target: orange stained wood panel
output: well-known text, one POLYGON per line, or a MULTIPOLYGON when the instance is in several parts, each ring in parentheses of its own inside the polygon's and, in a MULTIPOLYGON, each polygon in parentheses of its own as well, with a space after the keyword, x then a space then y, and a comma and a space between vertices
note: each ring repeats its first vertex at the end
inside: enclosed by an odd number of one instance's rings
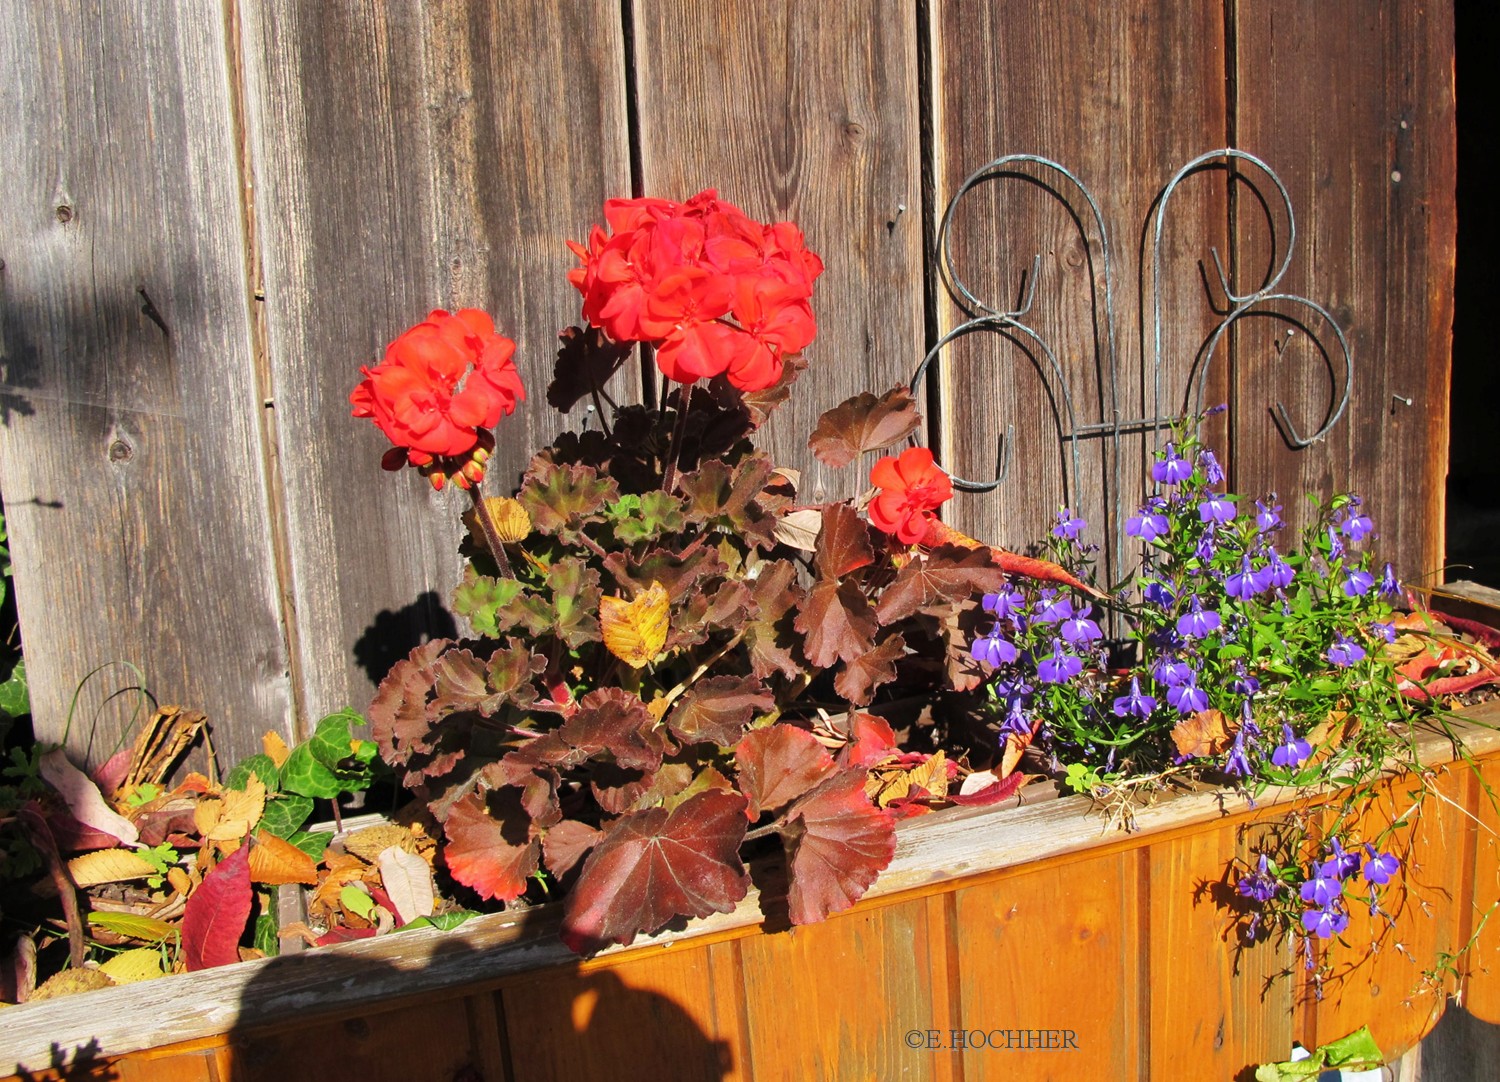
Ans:
POLYGON ((1285 1059, 1291 1050, 1295 998, 1288 945, 1269 940, 1246 946, 1241 937, 1229 854, 1248 857, 1255 829, 1228 825, 1182 835, 1150 846, 1147 855, 1149 867, 1149 1045, 1151 1078, 1201 1077, 1230 1078, 1257 1064, 1285 1059))
POLYGON ((1482 763, 1476 790, 1476 845, 1470 914, 1473 942, 1463 964, 1466 975, 1462 1003, 1477 1018, 1492 1023, 1500 1023, 1500 808, 1500 761, 1490 760, 1482 763))
POLYGON ((513 1082, 609 1078, 613 1082, 682 1079, 749 1079, 740 1046, 736 944, 732 941, 700 947, 685 944, 605 966, 554 970, 509 982, 498 993, 513 1082))
POLYGON ((1370 914, 1368 905, 1350 898, 1350 923, 1341 938, 1322 947, 1333 968, 1320 1000, 1308 997, 1312 1033, 1301 1039, 1327 1043, 1367 1025, 1387 1060, 1399 1057, 1433 1027, 1445 1007, 1447 994, 1454 990, 1453 971, 1438 973, 1443 955, 1451 957, 1467 938, 1459 925, 1466 924, 1468 869, 1473 863, 1467 854, 1470 795, 1474 780, 1467 768, 1442 767, 1427 782, 1430 791, 1419 799, 1421 782, 1407 775, 1385 783, 1382 798, 1370 801, 1348 829, 1402 860, 1401 874, 1385 891, 1380 905, 1397 923, 1370 914), (1409 824, 1381 835, 1400 820, 1409 824))
POLYGON ((114 1066, 117 1073, 113 1076, 121 1082, 228 1082, 217 1069, 218 1049, 209 1048, 159 1056, 141 1055, 122 1058, 114 1066))
POLYGON ((935 1027, 984 1033, 986 1046, 963 1051, 962 1078, 967 1082, 1061 1079, 1129 1079, 1145 1076, 1142 1032, 1149 973, 1141 942, 1145 866, 1144 852, 1132 849, 1086 860, 1045 862, 1037 868, 961 890, 954 895, 954 930, 961 990, 958 1011, 951 1020, 934 1019, 935 1027), (1075 1045, 1056 1049, 1010 1048, 1006 1030, 1069 1031, 1058 1042, 1075 1045))
POLYGON ((935 954, 946 968, 950 954, 940 906, 935 909, 925 897, 894 904, 861 908, 817 924, 737 941, 743 968, 743 993, 750 1047, 744 1068, 753 1079, 803 1082, 878 1079, 926 1080, 951 1077, 950 1057, 908 1046, 907 1033, 948 1027, 948 1019, 936 1017, 930 977, 935 954))

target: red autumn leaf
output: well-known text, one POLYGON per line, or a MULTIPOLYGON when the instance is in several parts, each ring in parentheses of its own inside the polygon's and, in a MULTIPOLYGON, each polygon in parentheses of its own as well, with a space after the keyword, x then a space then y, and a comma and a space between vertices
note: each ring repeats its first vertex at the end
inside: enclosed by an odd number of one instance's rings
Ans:
POLYGON ((184 959, 188 972, 239 962, 238 944, 247 924, 253 903, 249 863, 250 850, 248 844, 242 846, 206 875, 198 888, 188 897, 183 916, 181 930, 184 959))
POLYGON ((542 847, 547 869, 560 880, 576 865, 603 836, 600 831, 576 820, 564 820, 548 830, 542 839, 542 847))
POLYGON ((867 392, 856 395, 823 414, 809 440, 808 446, 823 464, 837 468, 849 465, 865 452, 885 449, 905 438, 917 429, 921 422, 912 394, 905 386, 899 386, 879 397, 867 392))
POLYGON ((923 548, 931 550, 946 546, 951 546, 988 552, 995 563, 1012 575, 1069 587, 1099 599, 1106 599, 1108 595, 1083 582, 1060 565, 1053 562, 1024 556, 985 544, 967 536, 939 520, 932 520, 921 543, 923 548))
POLYGON ((794 628, 805 636, 804 649, 809 661, 817 668, 829 668, 836 660, 855 661, 871 649, 878 625, 875 612, 857 585, 851 581, 821 580, 809 592, 794 622, 794 628))
POLYGON ((332 929, 314 941, 314 945, 321 947, 375 937, 378 929, 372 927, 356 929, 339 926, 332 929))
POLYGON ((735 753, 740 788, 748 799, 747 813, 753 821, 764 811, 774 811, 807 792, 835 770, 833 758, 810 732, 787 724, 776 724, 750 733, 740 741, 735 753))
POLYGON ((783 834, 790 858, 789 916, 794 924, 815 923, 856 903, 894 856, 896 843, 893 818, 872 804, 865 792, 867 773, 863 768, 839 772, 796 803, 789 812, 783 834))
POLYGON ((90 772, 90 776, 104 795, 112 797, 127 775, 134 756, 134 747, 126 747, 121 749, 108 759, 90 772))
POLYGON ((1027 775, 1016 771, 968 794, 950 793, 948 799, 951 803, 967 806, 985 806, 995 804, 1016 794, 1029 779, 1027 775))
POLYGON ((882 593, 876 612, 881 624, 887 625, 926 609, 1000 589, 1007 579, 1007 572, 994 561, 990 552, 982 549, 967 549, 957 546, 943 546, 924 556, 915 556, 900 570, 895 579, 882 593))
POLYGON ((769 711, 775 706, 775 699, 761 681, 752 676, 734 676, 730 675, 701 680, 694 684, 667 718, 668 728, 685 744, 706 742, 722 746, 736 745, 744 733, 744 729, 756 713, 769 711))
POLYGON ((834 690, 850 704, 861 706, 870 702, 876 688, 896 678, 896 662, 905 655, 905 640, 898 632, 889 636, 872 649, 847 662, 844 670, 835 678, 834 690))
POLYGON ((846 502, 824 505, 820 532, 817 537, 814 562, 817 573, 822 579, 839 579, 853 571, 874 563, 874 555, 868 523, 846 502))
POLYGON ((578 881, 567 897, 561 939, 578 954, 598 949, 612 942, 627 943, 640 932, 652 933, 677 916, 702 917, 714 912, 728 912, 747 894, 749 879, 737 852, 746 832, 745 799, 739 794, 715 789, 696 795, 670 812, 658 807, 617 819, 586 859, 578 881))
POLYGON ((454 803, 443 826, 448 842, 443 856, 454 879, 488 899, 513 900, 525 890, 528 877, 537 870, 540 846, 530 835, 530 818, 520 807, 519 794, 509 787, 489 794, 471 793, 454 803), (491 807, 500 814, 499 819, 491 814, 491 807))
POLYGON ((579 759, 592 756, 603 750, 609 751, 621 767, 646 771, 654 770, 661 764, 663 752, 670 746, 665 733, 658 727, 640 698, 619 688, 604 688, 582 696, 578 711, 556 731, 560 738, 583 754, 579 759))
POLYGON ((888 722, 871 714, 855 713, 850 721, 849 742, 839 753, 839 768, 868 767, 879 764, 890 758, 896 749, 896 740, 894 732, 888 722))

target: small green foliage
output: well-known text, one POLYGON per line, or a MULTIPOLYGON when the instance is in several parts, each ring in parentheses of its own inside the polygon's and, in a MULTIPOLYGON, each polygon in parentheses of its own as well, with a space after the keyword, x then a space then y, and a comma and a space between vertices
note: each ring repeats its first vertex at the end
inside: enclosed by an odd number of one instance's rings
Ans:
POLYGON ((280 773, 269 755, 263 753, 248 757, 235 765, 224 778, 224 788, 232 790, 242 790, 248 785, 249 779, 252 775, 256 777, 270 794, 280 790, 280 773))
POLYGON ((126 797, 126 803, 129 807, 138 808, 160 797, 164 791, 162 786, 149 782, 142 782, 134 787, 126 797))
MULTIPOLYGON (((29 692, 24 658, 17 660, 8 677, 0 686, 0 714, 12 719, 21 717, 30 713, 29 692)), ((0 731, 0 739, 5 734, 0 731)))
POLYGON ((1378 1070, 1384 1065, 1385 1060, 1368 1027, 1364 1026, 1347 1036, 1320 1046, 1307 1059, 1260 1065, 1255 1072, 1256 1082, 1310 1082, 1317 1079, 1325 1072, 1347 1071, 1356 1072, 1378 1070))
POLYGON ((524 585, 516 579, 491 577, 481 574, 471 565, 466 568, 463 581, 454 593, 454 611, 467 619, 480 636, 495 637, 514 624, 521 613, 511 607, 524 591, 524 585))
POLYGON ((259 827, 278 837, 289 838, 303 826, 311 816, 314 808, 314 801, 310 796, 291 792, 284 792, 268 797, 259 827))
POLYGON ((1067 787, 1076 793, 1089 793, 1104 784, 1104 780, 1095 768, 1082 763, 1073 763, 1068 766, 1064 780, 1067 787))
POLYGON ((146 882, 151 889, 160 889, 168 869, 176 865, 180 859, 180 854, 168 842, 149 848, 139 848, 135 854, 155 867, 158 874, 148 878, 146 882))

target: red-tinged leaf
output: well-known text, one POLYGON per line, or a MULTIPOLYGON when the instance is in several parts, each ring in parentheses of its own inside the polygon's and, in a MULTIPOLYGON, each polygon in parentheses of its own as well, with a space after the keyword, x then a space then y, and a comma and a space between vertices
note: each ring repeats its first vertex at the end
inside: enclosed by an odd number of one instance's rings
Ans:
POLYGON ((590 765, 590 788, 600 808, 609 815, 619 815, 664 805, 689 785, 693 779, 693 767, 682 763, 666 763, 656 773, 643 775, 636 771, 626 771, 613 764, 597 763, 590 765))
POLYGON ((791 385, 809 364, 798 355, 787 354, 782 356, 782 372, 777 381, 763 390, 742 393, 742 402, 748 413, 752 426, 757 428, 765 423, 771 413, 789 398, 791 385))
POLYGON ((680 476, 679 485, 688 503, 687 519, 690 523, 726 527, 757 548, 770 548, 774 543, 775 517, 773 513, 784 501, 779 498, 763 498, 767 484, 771 482, 774 468, 770 458, 762 452, 755 452, 733 467, 718 459, 703 461, 697 470, 680 476))
POLYGON ((766 811, 774 811, 806 793, 834 771, 834 759, 810 732, 788 724, 776 724, 749 733, 740 741, 735 753, 739 784, 748 800, 746 811, 752 821, 766 811))
POLYGON ((821 525, 816 544, 814 563, 818 575, 824 579, 839 579, 853 571, 874 563, 874 555, 868 523, 847 503, 827 504, 823 509, 821 525))
POLYGON ((120 845, 120 840, 113 835, 92 828, 80 823, 65 810, 52 806, 44 809, 34 801, 29 801, 45 819, 60 852, 77 852, 113 848, 120 845))
POLYGON ((872 649, 850 661, 835 679, 834 690, 851 705, 861 706, 870 702, 876 688, 896 678, 896 662, 905 655, 905 640, 898 632, 890 635, 872 649))
POLYGON ((778 671, 789 678, 796 678, 801 672, 801 666, 792 653, 792 644, 795 639, 791 613, 801 600, 801 590, 797 583, 796 566, 787 560, 778 560, 762 565, 754 583, 752 598, 758 615, 746 626, 744 643, 748 651, 753 674, 763 679, 778 671))
POLYGON ((654 582, 659 582, 667 591, 669 600, 675 604, 696 590, 700 581, 724 575, 727 569, 713 548, 705 547, 694 550, 684 557, 663 548, 654 549, 638 560, 623 552, 612 552, 604 558, 603 565, 627 591, 636 592, 649 590, 654 582))
POLYGON ((563 413, 568 413, 577 402, 604 387, 631 351, 632 343, 619 344, 612 341, 598 328, 574 326, 564 329, 559 335, 560 342, 552 380, 548 385, 546 395, 548 403, 563 413))
POLYGON ((377 929, 373 927, 358 929, 339 926, 316 938, 313 945, 321 947, 370 938, 377 936, 377 929))
POLYGON ((811 436, 808 445, 818 459, 829 466, 837 468, 849 465, 865 452, 885 449, 904 439, 918 428, 921 422, 912 393, 905 386, 894 388, 878 398, 867 392, 856 395, 823 414, 811 436))
POLYGON ((453 805, 443 826, 448 843, 444 850, 444 858, 454 879, 488 899, 511 901, 524 892, 528 877, 537 870, 540 846, 530 835, 530 817, 519 807, 519 794, 508 788, 489 794, 471 793, 453 805))
POLYGON ((684 695, 667 719, 668 726, 684 745, 703 742, 724 746, 736 745, 744 733, 745 727, 757 713, 770 711, 775 705, 775 698, 761 681, 752 676, 721 676, 698 681, 684 695))
POLYGON ((805 636, 803 647, 809 661, 817 668, 829 668, 838 660, 855 661, 872 648, 874 635, 878 627, 876 614, 857 585, 851 581, 823 580, 814 585, 806 597, 794 622, 794 628, 805 636))
POLYGON ((841 769, 875 766, 888 760, 896 752, 896 737, 890 725, 883 719, 870 714, 855 713, 850 723, 849 742, 839 753, 838 763, 841 769))
POLYGON ((983 549, 967 549, 957 546, 943 546, 924 556, 915 555, 898 573, 895 579, 882 593, 876 612, 881 624, 888 625, 921 611, 939 609, 955 602, 999 590, 1007 578, 1007 572, 995 562, 991 552, 983 549))
POLYGON ((658 727, 640 698, 619 688, 604 688, 582 696, 577 712, 558 729, 558 736, 585 756, 590 756, 607 749, 621 767, 653 772, 661 763, 663 753, 670 745, 665 733, 658 727))
POLYGON ((949 794, 948 799, 951 803, 967 806, 985 806, 998 803, 1018 793, 1031 777, 1019 772, 1015 772, 1004 778, 997 778, 982 786, 967 793, 949 794))
POLYGON ((454 641, 447 639, 435 639, 413 649, 407 657, 395 663, 382 680, 369 709, 373 737, 381 749, 382 757, 393 766, 404 766, 416 751, 425 750, 432 723, 427 706, 436 679, 434 668, 439 657, 454 641))
POLYGON ((131 845, 138 841, 139 834, 136 826, 109 807, 93 780, 69 762, 64 751, 60 748, 44 753, 38 761, 38 773, 64 800, 72 817, 81 825, 112 836, 125 845, 131 845))
POLYGON ((127 775, 134 756, 134 747, 124 747, 89 773, 103 794, 112 796, 122 783, 127 775))
POLYGON ((856 769, 839 772, 796 803, 788 814, 788 823, 783 832, 790 858, 789 916, 793 924, 815 923, 856 903, 894 856, 896 844, 893 818, 873 805, 865 792, 866 770, 856 769))
POLYGON ((181 925, 182 945, 186 968, 191 972, 240 961, 238 943, 246 927, 253 904, 253 892, 249 866, 250 846, 242 845, 204 877, 203 881, 187 900, 181 925))
POLYGON ((659 807, 617 819, 587 857, 578 881, 567 897, 561 937, 578 954, 598 949, 612 942, 627 943, 639 933, 652 933, 677 916, 700 917, 731 910, 748 892, 749 879, 737 852, 746 832, 745 801, 738 793, 711 790, 695 796, 670 813, 659 807))
POLYGON ((560 881, 594 847, 603 836, 602 832, 577 820, 564 820, 548 830, 542 839, 542 847, 547 869, 560 881))
POLYGON ((921 543, 924 548, 931 550, 946 546, 951 546, 988 552, 995 563, 1013 575, 1070 587, 1098 599, 1106 599, 1108 595, 1081 581, 1060 565, 1049 561, 1024 556, 982 543, 958 531, 939 520, 933 520, 929 525, 927 533, 921 543))
POLYGON ((601 477, 595 468, 585 465, 560 464, 538 454, 530 463, 517 496, 535 529, 545 534, 558 536, 567 541, 575 538, 582 524, 602 520, 602 508, 618 498, 618 486, 612 478, 601 477))

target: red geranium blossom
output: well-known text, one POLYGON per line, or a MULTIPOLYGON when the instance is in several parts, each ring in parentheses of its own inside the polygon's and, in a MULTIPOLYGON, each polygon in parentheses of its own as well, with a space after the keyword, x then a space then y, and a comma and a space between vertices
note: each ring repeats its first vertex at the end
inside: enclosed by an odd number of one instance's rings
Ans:
POLYGON ((609 200, 603 209, 612 233, 595 226, 586 246, 569 242, 581 263, 568 277, 583 296, 583 318, 617 342, 656 342, 658 366, 669 379, 684 383, 721 375, 743 391, 768 388, 781 377, 784 355, 804 349, 815 337, 816 325, 809 302, 822 260, 806 249, 801 232, 792 223, 757 223, 710 188, 681 204, 655 199, 609 200))
MULTIPOLYGON (((480 480, 485 453, 492 444, 485 431, 513 412, 526 395, 512 359, 516 343, 498 334, 490 316, 478 309, 465 309, 453 314, 439 309, 392 341, 379 365, 360 369, 366 378, 350 394, 354 417, 370 417, 401 453, 387 454, 388 468, 399 468, 403 461, 417 467, 431 467, 446 460, 456 469, 463 467, 466 456, 476 461, 466 472, 468 481, 480 480)), ((441 471, 431 475, 435 486, 442 487, 441 471)))
POLYGON ((906 450, 899 456, 886 456, 876 463, 871 472, 871 483, 881 489, 868 506, 869 521, 883 531, 893 535, 904 544, 916 544, 924 538, 936 518, 933 512, 954 494, 950 477, 935 462, 930 449, 918 447, 906 450))

